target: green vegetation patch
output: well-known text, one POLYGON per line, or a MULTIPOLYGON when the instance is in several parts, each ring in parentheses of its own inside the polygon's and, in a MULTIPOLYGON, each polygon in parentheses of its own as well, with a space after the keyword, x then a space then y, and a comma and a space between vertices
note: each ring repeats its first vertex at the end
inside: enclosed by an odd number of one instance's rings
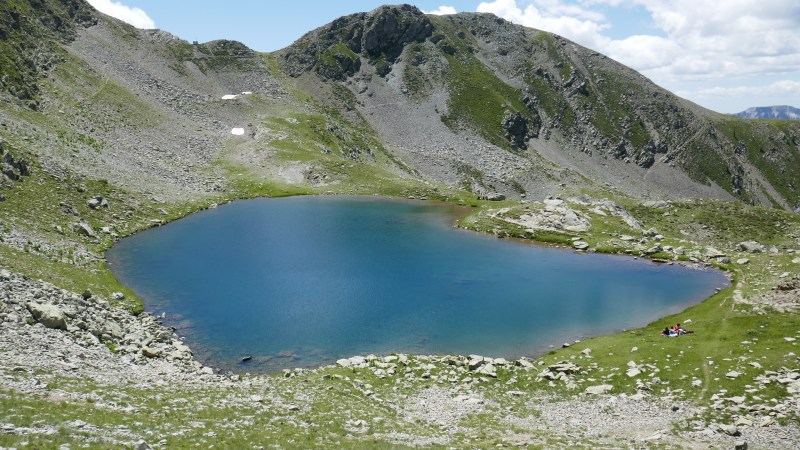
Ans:
POLYGON ((779 193, 793 206, 800 204, 800 186, 797 186, 797 175, 800 171, 800 150, 798 146, 797 136, 800 136, 800 126, 788 121, 756 121, 734 118, 721 121, 717 125, 734 147, 734 152, 743 152, 747 155, 747 159, 752 162, 779 193), (782 134, 783 139, 776 138, 782 134))
POLYGON ((326 79, 333 80, 343 80, 352 75, 360 69, 360 57, 343 43, 337 43, 328 48, 317 56, 315 69, 319 75, 326 79))
POLYGON ((734 176, 725 158, 721 155, 713 148, 697 141, 693 141, 684 148, 679 163, 684 171, 693 179, 706 185, 716 184, 731 194, 734 190, 734 176))
POLYGON ((531 113, 520 100, 520 92, 502 81, 471 52, 469 43, 465 41, 467 35, 463 38, 459 38, 457 28, 447 20, 437 20, 439 27, 447 36, 446 41, 440 41, 440 45, 445 42, 453 48, 453 52, 443 51, 449 64, 444 74, 450 85, 450 96, 448 102, 448 114, 442 117, 442 121, 455 133, 464 127, 471 127, 490 143, 510 151, 517 151, 508 140, 501 126, 504 115, 507 111, 520 113, 524 118, 533 121, 531 113))
POLYGON ((576 120, 575 113, 572 107, 566 100, 558 88, 554 87, 545 77, 538 73, 529 62, 525 71, 524 80, 528 87, 530 92, 536 97, 539 105, 548 116, 559 124, 562 129, 567 130, 574 126, 576 120))

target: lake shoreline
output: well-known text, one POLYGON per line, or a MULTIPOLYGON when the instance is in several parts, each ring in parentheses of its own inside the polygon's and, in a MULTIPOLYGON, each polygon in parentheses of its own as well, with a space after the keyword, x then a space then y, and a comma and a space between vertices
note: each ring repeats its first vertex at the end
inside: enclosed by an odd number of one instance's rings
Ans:
POLYGON ((353 354, 388 354, 395 352, 422 354, 475 353, 509 357, 537 357, 563 343, 637 327, 700 302, 730 282, 719 272, 695 275, 630 256, 609 256, 549 245, 541 246, 517 239, 497 240, 496 236, 452 227, 470 211, 447 204, 373 196, 307 196, 290 198, 238 201, 127 239, 106 253, 110 268, 128 287, 137 289, 153 315, 166 311, 166 323, 185 335, 205 364, 237 372, 271 373, 295 367, 318 367, 353 354), (290 328, 304 330, 303 336, 271 338, 282 322, 267 322, 285 310, 252 303, 251 297, 261 302, 297 303, 308 309, 308 298, 320 299, 322 309, 342 317, 330 323, 318 315, 293 317, 290 328), (319 343, 310 340, 309 330, 333 328, 369 334, 371 322, 382 329, 371 334, 374 344, 348 347, 353 343, 337 336, 324 337, 319 343), (295 271, 313 273, 313 283, 325 281, 340 289, 345 279, 359 283, 344 303, 328 288, 308 294, 302 277, 295 279, 295 271), (429 344, 415 344, 405 338, 405 327, 392 331, 384 316, 388 314, 393 322, 428 324, 416 332, 429 344), (361 317, 363 306, 357 301, 358 311, 350 311, 353 296, 380 303, 381 318, 361 317), (569 310, 589 308, 595 312, 592 323, 585 324, 554 306, 569 301, 569 310), (471 322, 469 344, 459 345, 447 327, 471 322), (508 297, 517 312, 496 317, 491 305, 508 297), (587 287, 575 290, 562 284, 561 278, 578 276, 587 287), (483 328, 502 332, 501 337, 474 339, 483 328), (457 310, 439 310, 447 297, 459 299, 457 310), (383 264, 386 254, 394 255, 391 266, 374 273, 372 267, 383 264), (369 291, 362 291, 363 279, 384 280, 369 291), (424 238, 426 248, 418 251, 417 236, 424 238), (275 288, 285 278, 292 281, 278 292, 275 288), (213 329, 203 315, 213 311, 213 329), (358 323, 341 323, 355 313, 358 323), (236 265, 244 264, 249 268, 240 276, 236 265), (467 315, 459 310, 491 309, 467 315), (681 291, 678 286, 691 284, 691 291, 681 291), (519 316, 531 317, 526 321, 509 321, 519 316), (299 268, 283 275, 287 265, 299 268), (225 328, 236 320, 235 332, 225 328), (253 342, 284 342, 270 346, 253 342), (423 305, 414 299, 424 294, 423 305), (436 344, 439 335, 449 340, 436 344))
MULTIPOLYGON (((710 412, 702 401, 685 402, 682 395, 652 385, 634 396, 615 385, 610 392, 589 394, 582 390, 606 390, 594 380, 593 354, 583 352, 596 344, 597 339, 548 353, 526 370, 514 365, 496 365, 497 379, 468 370, 469 358, 411 356, 412 363, 390 379, 376 365, 391 364, 382 359, 367 361, 367 368, 327 366, 311 370, 289 370, 280 376, 220 375, 192 358, 191 367, 158 357, 143 357, 137 365, 103 344, 79 342, 66 331, 49 329, 33 321, 26 307, 17 305, 18 313, 4 313, 0 346, 12 358, 0 358, 0 371, 8 375, 0 384, 0 398, 4 391, 12 393, 12 410, 37 398, 55 404, 74 398, 72 418, 58 423, 73 436, 85 435, 121 446, 151 445, 159 448, 159 438, 170 436, 164 429, 155 439, 152 433, 162 422, 182 433, 189 431, 180 425, 192 420, 198 408, 207 410, 219 407, 219 401, 205 398, 223 396, 222 405, 236 405, 237 412, 257 410, 258 414, 274 414, 290 420, 300 420, 319 403, 345 404, 355 401, 347 411, 361 411, 364 407, 381 408, 372 412, 378 417, 386 406, 397 412, 397 424, 407 431, 402 436, 363 428, 377 426, 378 422, 347 418, 351 446, 368 437, 397 445, 430 446, 439 443, 467 447, 479 429, 465 428, 469 441, 448 431, 460 428, 459 416, 448 411, 462 410, 506 418, 527 432, 507 435, 507 425, 491 425, 506 444, 559 446, 566 442, 603 442, 605 446, 638 445, 679 440, 682 444, 727 449, 744 440, 754 448, 790 448, 800 441, 800 430, 795 423, 771 420, 758 413, 757 422, 711 411, 710 419, 698 421, 691 418, 704 417, 710 412), (84 407, 96 408, 97 394, 114 399, 100 404, 107 412, 123 414, 125 423, 163 417, 163 408, 148 403, 154 392, 160 395, 179 395, 191 407, 177 423, 162 419, 141 429, 149 433, 121 429, 85 427, 86 421, 98 423, 84 407), (557 382, 537 377, 553 365, 553 358, 578 358, 581 370, 557 382), (464 380, 475 380, 465 385, 449 382, 438 375, 452 370, 455 361, 467 375, 464 380), (399 396, 379 388, 387 379, 396 381, 413 374, 399 396), (407 426, 413 420, 444 425, 443 431, 431 433, 407 426), (54 393, 49 388, 48 380, 59 380, 60 389, 54 393), (137 404, 134 409, 119 409, 117 402, 137 404), (34 358, 44 349, 55 349, 45 358, 34 358), (568 389, 570 380, 578 382, 578 391, 568 389), (536 410, 520 407, 519 397, 536 410), (538 419, 531 421, 524 418, 527 411, 538 419)), ((27 439, 52 435, 54 428, 21 425, 18 421, 0 425, 9 443, 19 442, 14 435, 27 439)), ((25 304, 52 286, 8 271, 8 276, 22 278, 22 289, 18 298, 25 304)), ((780 415, 799 399, 797 393, 779 397, 763 411, 780 415)), ((225 431, 244 436, 258 431, 245 420, 233 420, 225 431)), ((792 373, 782 370, 773 375, 761 368, 753 376, 765 376, 775 381, 792 373)), ((693 338, 662 341, 693 347, 693 338)), ((749 398, 740 408, 763 407, 749 398)), ((696 305, 701 306, 719 301, 719 294, 696 305)), ((730 296, 738 284, 722 291, 723 300, 730 296)), ((55 288, 69 298, 81 295, 55 288)), ((625 337, 637 330, 629 330, 614 336, 625 337)), ((61 438, 57 442, 74 442, 74 438, 61 438)), ((5 296, 4 308, 8 308, 10 295, 5 296)), ((1 285, 0 292, 7 292, 8 284, 1 285)), ((161 331, 172 332, 160 324, 161 331)))
MULTIPOLYGON (((72 293, 43 282, 29 279, 2 268, 0 294, 5 298, 3 316, 0 322, 0 347, 7 353, 0 363, 1 372, 18 374, 0 383, 1 389, 11 389, 29 396, 48 398, 53 395, 46 384, 28 384, 19 376, 44 370, 61 379, 96 385, 108 389, 157 389, 160 385, 188 395, 195 391, 225 389, 233 402, 244 407, 254 404, 274 405, 291 415, 303 411, 303 406, 282 403, 274 392, 284 383, 311 377, 325 379, 346 379, 346 374, 366 373, 379 379, 413 373, 411 383, 426 383, 437 379, 436 372, 456 369, 474 383, 456 382, 454 386, 465 395, 455 399, 459 408, 478 413, 489 406, 479 385, 495 385, 494 378, 532 377, 537 380, 560 380, 568 391, 581 362, 546 366, 526 357, 512 362, 500 358, 448 355, 435 356, 419 355, 356 356, 338 361, 336 365, 284 371, 283 377, 219 374, 195 361, 187 347, 183 349, 177 336, 146 312, 134 317, 108 303, 105 299, 72 293), (87 316, 107 316, 119 328, 116 333, 141 337, 140 343, 161 341, 176 348, 169 353, 157 344, 144 345, 135 353, 132 344, 113 346, 94 335, 96 331, 69 324, 66 329, 51 328, 41 323, 30 324, 24 314, 37 302, 54 306, 70 318, 78 307, 87 316), (48 348, 44 354, 35 349, 48 348)), ((692 404, 646 395, 628 397, 607 393, 589 394, 593 402, 613 400, 616 407, 614 417, 592 411, 596 409, 580 397, 563 397, 545 393, 536 395, 540 421, 561 427, 554 433, 578 433, 586 438, 599 439, 598 433, 609 433, 614 442, 626 433, 652 439, 660 428, 700 411, 692 404), (673 406, 672 412, 663 414, 664 402, 673 406)), ((800 430, 795 427, 779 427, 775 424, 767 428, 747 428, 747 440, 753 445, 773 446, 800 439, 800 430)), ((724 434, 685 433, 680 434, 683 442, 731 446, 739 437, 724 434)), ((100 431, 98 436, 106 442, 124 445, 155 444, 146 438, 131 441, 131 435, 100 431)), ((424 398, 432 405, 448 408, 454 397, 428 390, 424 398)), ((34 435, 48 432, 46 428, 3 425, 5 433, 34 435)), ((355 384, 360 395, 378 401, 367 384, 355 384)), ((448 422, 450 417, 441 410, 426 418, 448 422)), ((404 409, 402 415, 411 419, 423 411, 404 409)), ((93 395, 91 390, 73 397, 78 402, 93 395)), ((518 391, 508 391, 510 398, 528 394, 518 391)), ((76 422, 65 425, 67 430, 82 426, 76 422)))

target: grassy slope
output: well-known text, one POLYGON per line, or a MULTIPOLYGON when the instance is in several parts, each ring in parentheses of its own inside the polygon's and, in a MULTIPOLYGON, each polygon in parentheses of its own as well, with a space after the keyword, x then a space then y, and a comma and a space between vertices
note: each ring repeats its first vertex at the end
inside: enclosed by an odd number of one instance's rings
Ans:
MULTIPOLYGON (((425 360, 408 366, 417 378, 394 377, 378 378, 369 370, 330 368, 315 372, 300 372, 291 378, 269 377, 266 389, 238 384, 223 389, 110 387, 88 386, 81 380, 57 377, 48 381, 52 389, 80 393, 92 392, 101 398, 93 402, 23 396, 13 391, 0 391, 0 404, 16 426, 55 426, 57 434, 23 439, 44 447, 65 443, 83 444, 98 431, 81 431, 68 423, 80 419, 112 434, 121 425, 136 423, 138 429, 150 430, 170 448, 216 445, 238 447, 276 441, 289 448, 320 446, 343 448, 398 448, 398 442, 388 437, 392 430, 402 430, 410 435, 433 438, 442 434, 441 428, 425 421, 410 422, 393 408, 433 387, 449 388, 453 383, 434 380, 452 371, 447 364, 435 362, 429 369, 419 369, 425 360), (352 422, 366 418, 369 424, 364 434, 352 433, 352 422), (262 394, 268 399, 261 403, 250 400, 252 394, 262 394), (130 406, 128 411, 109 409, 109 405, 130 406), (289 403, 302 405, 299 411, 286 410, 289 403), (426 370, 434 376, 432 380, 418 378, 426 370)), ((498 379, 478 382, 469 391, 491 402, 483 413, 462 417, 450 444, 458 446, 494 446, 511 427, 501 419, 506 408, 536 416, 536 408, 505 392, 517 390, 536 395, 570 398, 587 386, 603 383, 612 384, 614 393, 636 393, 636 382, 624 374, 630 360, 642 366, 643 374, 637 377, 644 380, 661 379, 649 387, 654 395, 667 395, 710 407, 713 395, 724 391, 726 396, 743 395, 750 398, 754 375, 783 367, 796 367, 796 344, 782 338, 797 335, 796 315, 758 312, 732 303, 733 286, 698 305, 634 331, 588 339, 569 348, 552 351, 541 358, 543 365, 568 359, 582 367, 583 373, 575 377, 578 389, 569 392, 561 383, 553 387, 536 379, 536 371, 519 373, 498 370, 498 379), (658 336, 665 325, 689 320, 696 334, 675 339, 658 336), (732 369, 744 374, 734 380, 724 376, 732 369), (748 363, 757 362, 764 368, 758 371, 748 363)), ((711 201, 676 204, 665 217, 663 211, 638 205, 631 200, 621 199, 647 227, 657 227, 668 242, 688 241, 680 231, 697 225, 693 236, 697 246, 712 245, 723 247, 748 238, 784 248, 797 245, 789 236, 800 232, 800 222, 797 217, 774 210, 755 209, 744 205, 711 201)), ((737 283, 746 278, 752 294, 763 290, 778 280, 774 274, 786 270, 797 273, 789 259, 749 253, 750 265, 733 267, 737 283)), ((592 232, 582 234, 583 239, 596 245, 632 231, 617 218, 594 217, 592 232)), ((494 221, 489 226, 481 212, 501 206, 514 207, 515 203, 476 202, 476 213, 464 221, 486 229, 501 228, 513 235, 516 230, 494 221)), ((538 431, 536 438, 544 447, 567 445, 558 435, 538 431)), ((709 408, 705 415, 690 419, 722 422, 730 413, 709 408)), ((765 398, 784 398, 786 388, 770 386, 757 393, 765 398)), ((21 436, 0 435, 0 445, 19 445, 21 436)), ((537 236, 546 240, 568 242, 568 237, 553 234, 537 236)), ((33 375, 15 372, 14 377, 23 380, 33 375)), ((580 445, 591 449, 596 443, 583 440, 580 445)), ((797 421, 796 414, 778 420, 797 421)), ((102 449, 106 444, 90 444, 102 449)))

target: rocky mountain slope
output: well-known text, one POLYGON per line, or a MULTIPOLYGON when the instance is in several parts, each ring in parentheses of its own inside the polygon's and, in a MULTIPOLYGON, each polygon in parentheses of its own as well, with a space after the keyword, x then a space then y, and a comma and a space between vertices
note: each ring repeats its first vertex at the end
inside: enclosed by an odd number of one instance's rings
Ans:
POLYGON ((783 105, 778 106, 756 107, 754 106, 734 115, 739 117, 751 119, 769 119, 792 120, 800 120, 800 109, 791 106, 783 105))
POLYGON ((0 28, 4 61, 5 141, 52 172, 65 171, 100 179, 162 200, 223 191, 225 183, 220 161, 231 163, 265 181, 278 181, 306 187, 336 181, 348 161, 377 165, 392 174, 484 194, 498 192, 508 197, 544 198, 565 186, 573 188, 601 187, 644 198, 709 197, 731 199, 792 210, 800 206, 796 175, 800 170, 800 129, 796 123, 754 123, 719 115, 670 94, 624 66, 555 35, 521 27, 484 13, 428 17, 412 6, 388 7, 341 18, 308 34, 289 47, 272 55, 257 54, 237 42, 223 41, 194 46, 161 31, 140 31, 94 12, 83 1, 12 2, 0 28), (299 125, 282 120, 294 114, 302 116, 299 125), (230 135, 231 128, 244 128, 242 138, 230 135), (287 130, 296 136, 284 140, 287 130))
POLYGON ((799 169, 797 124, 754 124, 719 115, 672 95, 625 66, 558 36, 518 26, 488 14, 462 14, 441 17, 427 16, 412 7, 388 7, 345 17, 312 32, 278 54, 283 68, 314 92, 331 92, 344 86, 349 92, 343 106, 359 111, 393 151, 422 174, 442 182, 513 194, 532 193, 535 197, 553 192, 559 183, 582 185, 588 180, 612 186, 636 196, 712 196, 795 209, 799 200, 794 174, 799 169))

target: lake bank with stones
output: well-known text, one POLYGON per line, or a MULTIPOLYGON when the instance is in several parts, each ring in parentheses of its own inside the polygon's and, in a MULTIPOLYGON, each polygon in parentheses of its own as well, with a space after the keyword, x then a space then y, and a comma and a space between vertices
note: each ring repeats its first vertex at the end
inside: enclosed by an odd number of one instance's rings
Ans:
POLYGON ((402 353, 423 354, 481 354, 512 359, 544 353, 554 344, 639 326, 703 300, 729 282, 719 271, 702 271, 619 256, 581 254, 490 237, 451 227, 456 208, 419 202, 366 197, 314 196, 238 201, 124 239, 108 252, 109 267, 145 300, 149 312, 166 314, 166 323, 177 328, 204 362, 227 370, 268 372, 295 367, 318 367, 354 355, 402 353))

